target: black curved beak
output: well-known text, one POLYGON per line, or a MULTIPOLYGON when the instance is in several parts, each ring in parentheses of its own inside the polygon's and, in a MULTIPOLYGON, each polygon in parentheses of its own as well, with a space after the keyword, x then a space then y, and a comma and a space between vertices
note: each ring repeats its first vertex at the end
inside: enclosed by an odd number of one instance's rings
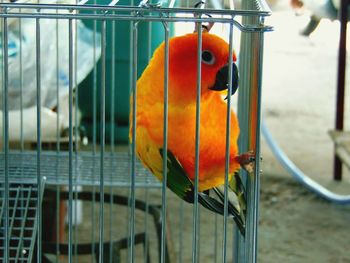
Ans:
MULTIPOLYGON (((210 87, 211 90, 215 90, 220 91, 227 89, 228 89, 229 79, 228 80, 229 70, 229 65, 227 64, 224 66, 217 72, 214 86, 210 87)), ((238 69, 235 63, 232 63, 232 90, 231 95, 232 95, 237 91, 238 87, 238 77, 239 79, 238 73, 238 69)))

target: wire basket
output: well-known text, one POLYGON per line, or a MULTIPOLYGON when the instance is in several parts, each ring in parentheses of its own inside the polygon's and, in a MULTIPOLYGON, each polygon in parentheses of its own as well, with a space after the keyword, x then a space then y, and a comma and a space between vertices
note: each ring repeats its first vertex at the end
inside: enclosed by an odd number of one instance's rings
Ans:
MULTIPOLYGON (((194 7, 196 2, 185 1, 139 2, 116 1, 92 3, 86 0, 73 3, 31 2, 1 3, 1 70, 2 150, 0 154, 0 177, 2 184, 1 212, 2 226, 2 245, 0 250, 5 261, 21 262, 19 257, 36 260, 79 262, 153 262, 154 258, 161 262, 228 262, 231 258, 238 262, 256 262, 259 191, 261 81, 263 41, 264 33, 273 29, 265 23, 265 18, 271 13, 264 1, 243 1, 241 9, 232 9, 232 2, 211 1, 199 8, 194 7), (179 206, 167 189, 166 183, 160 182, 143 167, 136 157, 136 149, 134 143, 129 143, 128 128, 130 109, 120 109, 120 105, 129 105, 129 95, 136 90, 136 82, 148 62, 155 47, 162 42, 168 43, 171 37, 184 31, 192 31, 197 25, 213 24, 222 26, 231 47, 234 41, 239 47, 240 88, 237 108, 241 131, 239 146, 241 151, 254 150, 256 159, 255 169, 252 173, 240 172, 247 190, 248 212, 246 237, 242 237, 226 217, 222 220, 206 211, 200 211, 197 200, 191 208, 181 202, 179 206), (30 233, 31 243, 26 243, 24 237, 15 243, 11 220, 16 193, 21 194, 20 204, 36 211, 31 220, 36 222, 32 227, 23 222, 21 233, 30 233), (55 211, 54 235, 46 237, 45 222, 53 215, 41 207, 43 201, 49 200, 55 211), (202 233, 208 228, 213 228, 213 234, 202 233), (136 249, 138 244, 142 244, 142 252, 136 249), (24 198, 32 200, 25 203, 24 198)), ((223 116, 223 121, 230 117, 223 116)))

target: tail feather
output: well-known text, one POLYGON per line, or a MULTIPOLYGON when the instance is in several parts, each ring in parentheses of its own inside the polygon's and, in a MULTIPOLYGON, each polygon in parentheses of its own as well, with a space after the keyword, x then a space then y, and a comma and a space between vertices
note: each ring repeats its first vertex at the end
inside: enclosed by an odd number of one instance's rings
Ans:
MULTIPOLYGON (((224 216, 225 214, 224 197, 223 186, 222 189, 217 188, 213 188, 213 192, 214 191, 218 197, 218 199, 211 197, 207 191, 198 193, 198 201, 202 206, 211 211, 218 214, 224 216)), ((236 207, 237 202, 232 202, 234 194, 233 192, 229 191, 228 206, 228 216, 233 218, 239 230, 244 237, 245 233, 245 218, 240 209, 236 207)), ((184 200, 190 203, 194 203, 193 195, 194 191, 191 191, 192 197, 188 199, 184 200)))
POLYGON ((221 214, 223 215, 223 211, 224 207, 222 203, 215 199, 204 193, 199 193, 198 198, 198 202, 204 207, 216 213, 221 214))
MULTIPOLYGON (((237 197, 234 192, 230 191, 227 191, 228 195, 228 214, 233 217, 235 221, 238 228, 243 236, 245 235, 245 217, 242 210, 237 197)), ((223 215, 224 213, 224 205, 225 199, 224 190, 224 186, 221 186, 213 188, 214 193, 218 196, 222 203, 223 208, 222 213, 223 215)))

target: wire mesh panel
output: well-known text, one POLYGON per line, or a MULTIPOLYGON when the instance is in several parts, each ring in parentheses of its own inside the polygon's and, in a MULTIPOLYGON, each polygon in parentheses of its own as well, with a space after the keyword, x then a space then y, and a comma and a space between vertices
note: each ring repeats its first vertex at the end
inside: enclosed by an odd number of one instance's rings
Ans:
MULTIPOLYGON (((36 153, 32 151, 11 151, 9 154, 9 175, 11 182, 23 183, 26 182, 36 182, 37 166, 36 162, 37 158, 36 153)), ((66 164, 69 162, 69 153, 63 152, 58 156, 56 152, 50 151, 44 151, 41 156, 41 170, 45 172, 46 182, 51 185, 68 185, 69 175, 69 170, 66 164)), ((130 181, 128 176, 130 164, 130 158, 126 152, 117 152, 113 154, 105 154, 102 164, 105 173, 109 175, 105 179, 105 183, 108 185, 125 187, 130 186, 130 181)), ((74 185, 97 185, 99 182, 96 173, 101 170, 100 154, 93 155, 89 152, 81 152, 74 158, 73 163, 74 168, 72 174, 74 185)), ((142 164, 137 162, 137 174, 136 187, 160 187, 160 183, 143 168, 142 164)), ((4 154, 0 155, 0 162, 4 163, 4 154)), ((0 169, 0 176, 4 178, 4 169, 0 169)))
POLYGON ((8 206, 5 208, 4 196, 5 194, 4 187, 0 188, 2 198, 0 202, 1 224, 0 230, 2 234, 0 239, 1 257, 4 258, 5 244, 5 224, 4 219, 5 209, 8 209, 8 231, 7 229, 8 237, 8 262, 32 262, 33 257, 38 226, 37 215, 37 200, 39 195, 42 195, 44 187, 40 193, 37 187, 31 184, 10 184, 8 195, 8 206))
POLYGON ((101 1, 91 1, 48 3, 1 3, 1 112, 2 150, 0 154, 0 177, 3 183, 1 201, 2 243, 0 249, 5 263, 14 257, 42 262, 256 262, 257 234, 259 189, 261 78, 263 33, 272 29, 264 24, 264 18, 271 12, 263 2, 253 1, 240 9, 233 9, 233 2, 223 3, 216 1, 205 2, 101 1), (15 207, 22 211, 19 218, 24 218, 26 205, 37 224, 37 229, 23 222, 17 233, 31 233, 30 248, 26 238, 18 239, 13 237, 15 207), (222 58, 212 53, 216 41, 223 45, 218 50, 222 58), (217 83, 213 80, 205 81, 213 75, 225 78, 217 83), (202 175, 210 173, 214 175, 204 184, 202 175), (239 151, 235 148, 238 138, 238 121, 240 126, 239 151), (172 44, 180 39, 193 40, 178 45, 172 44), (207 68, 220 62, 216 72, 207 68), (181 46, 187 55, 174 52, 181 46), (29 189, 43 194, 29 194, 29 189), (182 58, 175 68, 177 56, 182 58), (239 84, 239 96, 234 94, 239 84), (46 181, 45 190, 42 183, 44 177, 46 181), (210 91, 218 95, 210 97, 210 91), (218 120, 212 123, 212 115, 218 120), (182 84, 175 89, 177 81, 182 84), (232 109, 237 109, 238 117, 232 109))

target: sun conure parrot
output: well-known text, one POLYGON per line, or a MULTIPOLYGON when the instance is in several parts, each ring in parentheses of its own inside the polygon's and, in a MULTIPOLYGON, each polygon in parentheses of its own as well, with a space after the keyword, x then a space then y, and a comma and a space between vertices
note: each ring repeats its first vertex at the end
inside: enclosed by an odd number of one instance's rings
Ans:
MULTIPOLYGON (((210 210, 220 214, 224 214, 224 197, 226 126, 227 102, 220 91, 228 89, 229 55, 229 46, 224 40, 215 35, 204 32, 202 36, 202 47, 200 119, 199 176, 198 188, 199 192, 198 200, 200 204, 210 210), (211 188, 216 195, 217 199, 209 195, 211 188)), ((184 200, 190 203, 194 203, 195 153, 196 105, 197 79, 197 59, 198 33, 193 33, 182 36, 174 37, 169 40, 168 107, 167 187, 184 200)), ((137 82, 136 105, 136 147, 137 155, 142 162, 158 179, 162 180, 163 170, 163 144, 164 76, 164 66, 165 46, 163 42, 155 51, 148 65, 137 82)), ((237 172, 241 166, 252 162, 252 154, 238 154, 237 139, 239 135, 239 126, 237 117, 232 110, 231 115, 229 186, 231 190, 229 196, 228 215, 233 217, 240 231, 244 236, 246 206, 243 185, 237 172)), ((232 87, 232 94, 236 91, 238 84, 238 73, 237 66, 233 62, 232 87)), ((132 138, 132 126, 129 133, 132 138)), ((131 121, 133 113, 129 114, 131 121)), ((237 60, 234 54, 233 61, 237 60)))

